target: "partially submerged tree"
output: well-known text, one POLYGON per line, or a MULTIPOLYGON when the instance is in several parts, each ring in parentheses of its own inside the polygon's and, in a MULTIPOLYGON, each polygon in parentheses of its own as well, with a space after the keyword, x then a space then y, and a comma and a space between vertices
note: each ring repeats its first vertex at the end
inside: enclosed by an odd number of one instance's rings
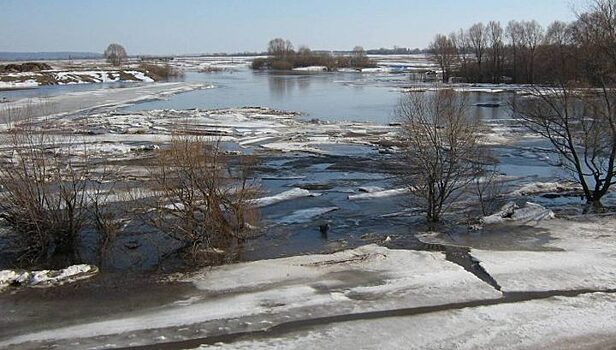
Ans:
POLYGON ((485 156, 480 143, 481 137, 481 121, 469 114, 466 96, 450 90, 439 90, 433 93, 410 92, 405 95, 401 100, 396 110, 396 114, 402 126, 402 140, 405 171, 402 175, 402 180, 416 200, 426 208, 428 222, 440 222, 442 216, 473 182, 474 178, 482 175, 486 167, 485 156))
POLYGON ((351 66, 359 68, 368 66, 370 61, 366 53, 366 52, 362 46, 355 46, 352 51, 351 56, 351 66))
POLYGON ((104 52, 104 56, 107 61, 111 64, 115 66, 120 66, 124 62, 125 62, 128 56, 123 46, 116 43, 111 43, 104 52))
POLYGON ((228 156, 224 152, 219 143, 206 140, 197 136, 175 136, 169 147, 160 151, 157 155, 151 168, 151 175, 155 185, 154 190, 159 194, 150 205, 150 209, 144 215, 146 221, 185 245, 182 253, 191 260, 207 263, 218 263, 222 259, 249 235, 256 224, 257 216, 256 209, 252 205, 257 190, 252 181, 249 170, 250 164, 242 163, 238 165, 238 171, 234 172, 230 169, 228 156))
POLYGON ((85 154, 83 147, 69 138, 62 138, 37 130, 23 123, 5 134, 5 142, 12 146, 13 151, 11 156, 0 161, 0 212, 2 217, 18 236, 18 242, 21 253, 18 259, 21 266, 38 265, 56 267, 65 266, 82 261, 79 252, 79 236, 86 221, 87 198, 86 193, 89 170, 87 166, 87 159, 80 159, 70 156, 71 151, 85 154))
POLYGON ((457 58, 457 51, 453 38, 448 36, 437 34, 429 47, 429 48, 433 55, 433 59, 439 66, 442 72, 443 82, 448 82, 454 64, 457 58))
POLYGON ((601 200, 615 182, 614 175, 614 163, 616 159, 616 115, 614 107, 616 103, 616 99, 612 96, 597 93, 571 85, 563 85, 553 88, 541 88, 535 87, 528 90, 530 96, 514 102, 514 110, 528 128, 540 135, 549 141, 562 160, 563 167, 572 173, 576 181, 581 185, 587 202, 595 208, 602 207, 601 200))
POLYGON ((562 159, 563 166, 572 173, 575 179, 583 189, 586 200, 591 207, 602 208, 601 200, 615 183, 616 141, 616 62, 616 0, 595 0, 587 12, 578 16, 578 20, 569 28, 562 24, 555 24, 550 27, 547 43, 556 48, 551 54, 558 56, 553 61, 558 80, 552 87, 532 87, 528 91, 530 97, 514 101, 514 110, 529 128, 548 140, 562 159), (578 70, 580 74, 571 74, 572 69, 578 70), (576 77, 578 81, 571 81, 572 77, 576 77), (588 87, 599 87, 593 90, 588 87))

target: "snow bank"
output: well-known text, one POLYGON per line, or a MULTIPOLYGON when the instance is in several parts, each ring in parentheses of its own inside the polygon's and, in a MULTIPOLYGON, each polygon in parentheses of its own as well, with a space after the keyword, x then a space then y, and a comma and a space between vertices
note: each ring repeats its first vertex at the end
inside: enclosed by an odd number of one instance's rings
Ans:
POLYGON ((616 313, 616 294, 594 293, 569 298, 559 297, 516 303, 450 310, 403 317, 392 317, 369 320, 360 320, 330 324, 301 329, 283 336, 242 340, 229 344, 220 343, 212 346, 204 346, 199 349, 339 349, 344 350, 367 349, 456 349, 460 350, 491 349, 608 349, 616 342, 616 323, 613 318, 616 313))
POLYGON ((510 202, 502 207, 497 213, 482 218, 481 222, 485 224, 493 224, 507 222, 525 222, 547 220, 555 218, 554 212, 538 204, 527 202, 524 207, 520 208, 515 202, 510 202))
POLYGON ((295 211, 291 214, 278 220, 279 224, 294 224, 310 222, 314 218, 318 217, 322 215, 340 209, 337 207, 325 207, 321 208, 312 208, 299 210, 295 211))
POLYGON ((560 219, 551 220, 535 224, 536 230, 552 239, 544 246, 547 251, 505 251, 471 250, 471 255, 478 259, 483 267, 497 282, 501 286, 503 291, 539 291, 585 289, 603 290, 610 289, 616 289, 616 260, 614 256, 616 249, 616 221, 612 218, 595 218, 589 221, 582 222, 560 219))
POLYGON ((392 250, 374 245, 328 255, 311 255, 260 261, 209 268, 184 281, 193 283, 199 290, 193 293, 190 299, 183 298, 158 307, 133 313, 124 312, 102 319, 79 322, 69 326, 58 324, 58 329, 49 324, 46 329, 16 336, 0 341, 0 347, 31 342, 55 342, 66 339, 67 344, 77 339, 83 344, 86 338, 115 334, 113 341, 117 346, 126 346, 139 340, 140 335, 147 345, 152 343, 152 334, 149 330, 160 329, 157 333, 163 335, 166 327, 189 327, 194 324, 195 329, 205 329, 208 335, 221 331, 217 326, 239 318, 254 316, 255 324, 242 326, 263 329, 282 322, 341 314, 437 305, 474 300, 501 298, 500 293, 459 266, 446 260, 442 253, 399 250, 392 250))
POLYGON ((292 200, 305 197, 314 197, 320 194, 314 194, 307 190, 299 188, 294 188, 292 189, 273 196, 266 197, 255 199, 253 202, 254 205, 258 207, 264 207, 276 204, 281 202, 286 201, 292 200))
POLYGON ((61 270, 46 270, 27 272, 18 272, 11 270, 0 271, 0 290, 6 288, 11 285, 19 285, 31 287, 40 287, 55 286, 73 282, 91 277, 98 273, 98 269, 96 266, 81 264, 83 265, 73 265, 61 270))

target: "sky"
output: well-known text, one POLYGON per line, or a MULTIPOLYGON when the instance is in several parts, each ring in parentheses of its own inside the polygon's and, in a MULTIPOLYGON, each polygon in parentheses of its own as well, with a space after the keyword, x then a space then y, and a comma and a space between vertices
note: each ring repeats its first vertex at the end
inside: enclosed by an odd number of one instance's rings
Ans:
POLYGON ((426 48, 436 33, 447 33, 483 21, 498 20, 504 25, 510 20, 536 20, 544 26, 555 20, 571 21, 574 17, 572 9, 581 5, 583 0, 0 0, 0 50, 13 52, 70 51, 102 52, 109 43, 117 42, 123 45, 129 54, 180 54, 226 52, 264 51, 269 40, 278 36, 290 40, 297 46, 305 45, 313 49, 349 50, 358 44, 368 49, 393 46, 426 48))

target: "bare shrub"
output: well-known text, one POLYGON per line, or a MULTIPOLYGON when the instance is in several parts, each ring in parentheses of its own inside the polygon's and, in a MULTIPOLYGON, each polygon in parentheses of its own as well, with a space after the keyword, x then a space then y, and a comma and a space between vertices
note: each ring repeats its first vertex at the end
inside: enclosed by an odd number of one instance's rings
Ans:
POLYGON ((492 215, 495 212, 502 206, 501 200, 504 190, 504 186, 503 182, 500 178, 495 165, 491 166, 487 166, 482 177, 476 177, 474 181, 474 185, 473 189, 480 207, 481 213, 484 216, 492 215))
POLYGON ((175 78, 179 78, 183 76, 183 72, 179 69, 175 68, 168 64, 160 65, 154 64, 142 63, 139 67, 140 70, 146 73, 156 81, 163 80, 167 80, 175 78))
POLYGON ((469 115, 466 97, 451 90, 439 90, 431 94, 416 92, 407 93, 400 101, 396 110, 396 114, 402 125, 402 132, 404 172, 401 177, 402 181, 409 188, 413 198, 426 208, 427 218, 429 222, 439 222, 446 211, 468 188, 474 178, 483 175, 486 165, 480 141, 481 121, 469 115))
MULTIPOLYGON (((93 226, 97 234, 97 260, 101 266, 107 261, 113 242, 121 232, 122 222, 117 212, 124 213, 129 211, 123 206, 114 205, 113 200, 116 195, 116 182, 113 175, 119 170, 105 164, 94 177, 95 169, 90 170, 92 174, 88 191, 88 214, 89 224, 93 226)), ((127 194, 124 198, 117 198, 125 203, 132 199, 127 194)))
POLYGON ((222 263, 241 242, 249 236, 258 218, 256 210, 251 204, 256 194, 256 188, 250 178, 249 164, 240 164, 238 173, 234 174, 230 169, 228 156, 222 150, 219 143, 209 141, 199 136, 175 136, 168 148, 159 151, 150 170, 154 185, 154 191, 159 194, 149 204, 150 209, 144 216, 148 223, 184 244, 183 255, 191 261, 207 264, 222 263))
POLYGON ((88 174, 87 161, 80 164, 69 156, 58 151, 60 146, 67 143, 72 147, 79 147, 73 140, 64 140, 44 132, 27 129, 14 128, 6 136, 6 141, 13 149, 13 153, 0 164, 0 210, 3 217, 19 236, 24 252, 20 259, 20 264, 31 265, 47 262, 53 265, 71 264, 80 261, 78 245, 80 232, 86 220, 86 181, 88 174))

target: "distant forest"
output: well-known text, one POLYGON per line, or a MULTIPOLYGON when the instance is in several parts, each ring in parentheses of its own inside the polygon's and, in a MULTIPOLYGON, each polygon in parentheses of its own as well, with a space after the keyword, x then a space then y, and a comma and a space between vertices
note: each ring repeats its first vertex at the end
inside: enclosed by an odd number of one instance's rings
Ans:
MULTIPOLYGON (((604 60, 611 55, 616 44, 616 38, 605 37, 607 31, 600 32, 602 21, 601 13, 596 10, 580 14, 577 21, 568 23, 560 21, 555 21, 545 28, 536 21, 511 21, 505 25, 493 20, 488 23, 477 23, 468 28, 448 34, 437 34, 429 47, 429 52, 433 54, 433 60, 441 67, 444 82, 495 83, 550 84, 582 81, 588 84, 597 85, 598 68, 609 66, 604 60)), ((611 3, 599 1, 599 5, 606 6, 611 3)), ((614 26, 613 22, 605 24, 614 26)))

